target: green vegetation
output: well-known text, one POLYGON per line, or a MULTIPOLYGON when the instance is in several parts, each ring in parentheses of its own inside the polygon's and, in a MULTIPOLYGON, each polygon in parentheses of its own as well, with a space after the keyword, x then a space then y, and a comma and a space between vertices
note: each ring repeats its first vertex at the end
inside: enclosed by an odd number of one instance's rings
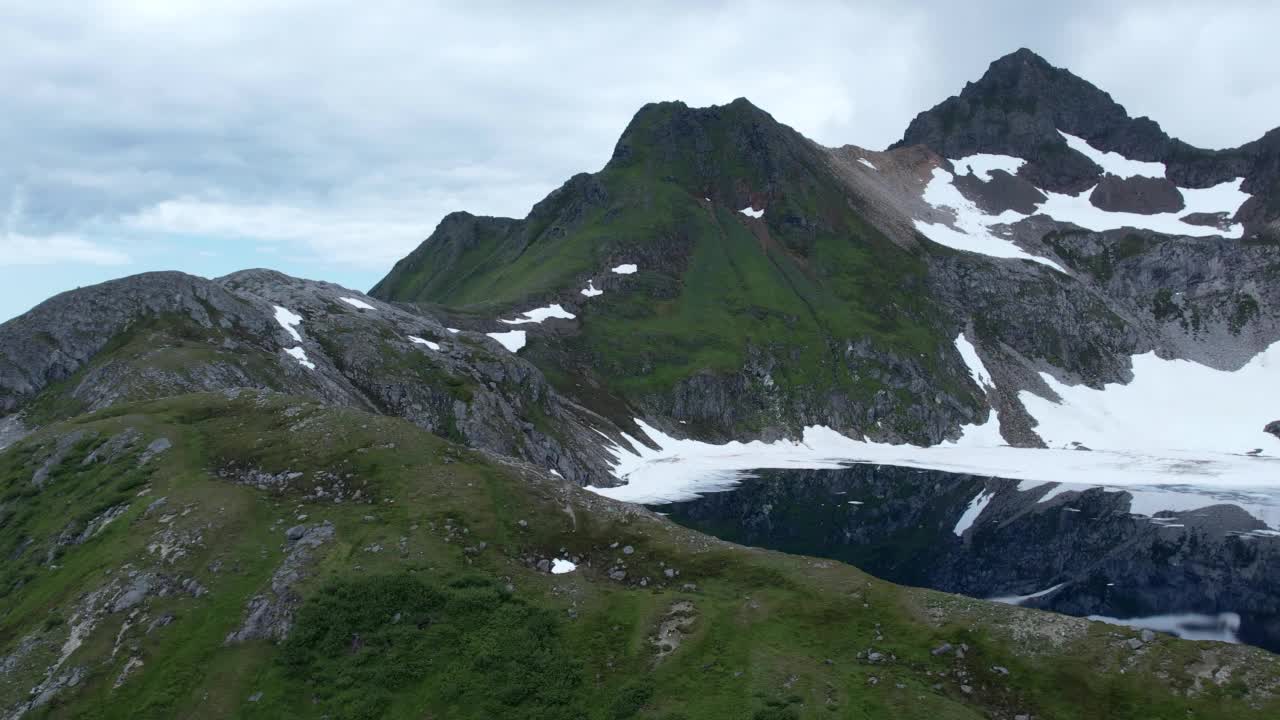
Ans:
POLYGON ((304 605, 298 617, 297 629, 281 647, 281 661, 290 684, 305 687, 325 712, 342 717, 381 717, 393 706, 396 692, 412 687, 421 691, 416 701, 436 712, 456 717, 490 718, 519 715, 529 718, 576 718, 585 714, 580 692, 583 670, 580 662, 570 655, 556 615, 502 591, 490 580, 455 581, 440 588, 418 577, 401 574, 336 580, 324 586, 304 605))
POLYGON ((1241 293, 1235 297, 1228 320, 1228 326, 1232 333, 1239 334, 1248 322, 1258 317, 1260 310, 1259 304, 1253 296, 1241 293))
POLYGON ((1103 242, 1102 247, 1095 253, 1090 254, 1079 248, 1079 239, 1086 238, 1093 240, 1106 237, 1086 232, 1069 231, 1053 231, 1046 234, 1043 239, 1070 267, 1087 272, 1103 283, 1107 282, 1113 277, 1116 266, 1124 260, 1142 255, 1160 242, 1156 239, 1148 239, 1130 232, 1115 242, 1103 242))
MULTIPOLYGON (((742 100, 722 107, 693 111, 676 102, 645 107, 626 130, 614 160, 597 175, 575 177, 519 224, 472 218, 453 219, 373 292, 386 299, 447 304, 461 312, 495 314, 560 293, 576 293, 588 276, 606 274, 612 262, 636 261, 640 272, 624 279, 625 292, 609 292, 582 304, 580 333, 525 352, 554 381, 566 365, 602 388, 601 395, 624 398, 634 406, 660 401, 697 373, 741 374, 751 361, 770 367, 770 406, 747 411, 736 430, 750 432, 792 416, 801 407, 818 407, 835 395, 866 404, 884 388, 885 362, 915 363, 920 374, 933 373, 945 390, 966 398, 970 387, 938 369, 950 343, 939 328, 942 322, 927 299, 925 257, 893 244, 851 208, 844 188, 809 142, 742 100), (738 212, 750 196, 768 207, 763 221, 750 220, 738 212), (868 343, 870 350, 850 358, 849 343, 868 343)), ((905 435, 914 435, 905 411, 894 413, 905 435)), ((918 398, 894 397, 905 408, 918 398)))
POLYGON ((1172 291, 1166 288, 1162 288, 1154 294, 1152 304, 1152 313, 1156 320, 1163 322, 1169 321, 1175 318, 1183 318, 1183 313, 1182 308, 1173 301, 1172 291))
POLYGON ((192 395, 120 407, 43 430, 0 454, 0 549, 7 557, 0 615, 0 709, 28 701, 74 630, 82 638, 54 675, 81 669, 80 680, 26 717, 633 718, 979 718, 1027 712, 1041 718, 1262 718, 1280 709, 1265 689, 1276 659, 1251 648, 1159 641, 1135 657, 1121 647, 1118 629, 882 583, 846 565, 729 546, 530 471, 506 466, 399 421, 276 395, 245 392, 238 396, 192 395), (296 550, 285 530, 327 524, 334 530, 286 575, 283 596, 293 620, 286 639, 226 643, 244 623, 251 598, 281 598, 272 584, 296 550), (677 611, 692 618, 676 646, 658 650, 659 627, 677 611), (1190 669, 1208 654, 1232 672, 1230 685, 1193 678, 1190 669), (552 557, 576 557, 577 571, 550 576, 536 562, 552 557), (964 659, 929 652, 943 641, 971 646, 964 659), (141 463, 145 447, 161 436, 173 447, 141 463), (132 604, 119 601, 144 576, 151 587, 132 604), (619 582, 608 573, 624 563, 627 577, 619 582), (107 514, 115 519, 81 538, 107 514), (43 483, 31 481, 47 465, 43 483))

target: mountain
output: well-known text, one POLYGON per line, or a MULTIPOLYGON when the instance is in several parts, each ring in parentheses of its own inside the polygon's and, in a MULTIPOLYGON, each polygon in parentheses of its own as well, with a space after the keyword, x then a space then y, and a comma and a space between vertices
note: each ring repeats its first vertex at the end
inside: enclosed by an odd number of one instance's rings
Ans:
MULTIPOLYGON (((502 319, 535 306, 556 305, 572 316, 533 326, 524 354, 563 393, 621 423, 637 415, 668 434, 708 440, 797 437, 806 426, 823 425, 855 438, 929 445, 962 437, 966 428, 995 423, 1005 443, 1035 447, 1084 439, 1053 433, 1052 418, 1029 407, 1047 401, 1058 415, 1088 411, 1065 406, 1066 389, 1097 390, 1134 381, 1135 358, 1152 353, 1165 361, 1190 360, 1223 373, 1240 370, 1278 339, 1280 234, 1273 214, 1277 132, 1233 151, 1203 151, 1170 138, 1152 120, 1132 118, 1105 93, 1023 49, 993 63, 981 80, 913 120, 902 141, 886 152, 820 147, 742 99, 722 107, 696 109, 672 102, 646 106, 633 118, 601 172, 576 176, 518 220, 452 215, 370 293, 389 302, 429 307, 478 329, 498 329, 502 319), (980 385, 956 338, 963 335, 991 377, 980 385)), ((1255 403, 1214 447, 1223 452, 1277 446, 1262 428, 1280 410, 1255 403)), ((1141 442, 1168 448, 1152 426, 1141 442)))
POLYGON ((555 394, 533 367, 485 336, 447 330, 430 316, 405 312, 340 286, 292 278, 273 271, 251 270, 211 281, 178 273, 149 273, 59 295, 0 328, 0 408, 23 411, 10 417, 10 423, 39 426, 127 402, 187 393, 253 388, 310 397, 334 405, 402 417, 444 438, 534 462, 581 483, 606 473, 610 458, 599 447, 592 414, 555 394))
POLYGON ((1043 188, 1059 192, 1076 192, 1096 186, 1105 173, 1103 167, 1069 145, 1061 133, 1077 136, 1098 150, 1117 153, 1129 159, 1166 164, 1162 187, 1204 188, 1244 177, 1243 190, 1253 196, 1238 213, 1249 230, 1273 229, 1280 214, 1280 168, 1277 164, 1280 130, 1273 130, 1263 138, 1234 149, 1213 151, 1197 148, 1167 135, 1156 122, 1146 117, 1132 118, 1111 96, 1064 69, 1056 68, 1029 50, 1023 49, 993 62, 986 74, 961 92, 914 118, 896 149, 922 144, 945 158, 961 158, 982 152, 1024 158, 1028 164, 1017 174, 1043 188))
POLYGON ((744 99, 709 109, 664 102, 641 107, 600 172, 575 176, 518 220, 455 213, 369 293, 255 269, 215 279, 153 272, 61 294, 0 327, 0 705, 4 717, 368 717, 695 718, 904 717, 1273 717, 1280 708, 1278 658, 1251 646, 1189 643, 1171 636, 895 585, 838 562, 741 547, 609 496, 667 499, 734 487, 744 470, 882 463, 768 486, 747 485, 672 516, 714 534, 863 564, 890 578, 979 596, 998 584, 1054 610, 1084 614, 1115 607, 1094 593, 1104 572, 1134 612, 1216 611, 1229 600, 1261 627, 1277 627, 1272 597, 1280 537, 1265 476, 1275 468, 1280 238, 1275 221, 1278 133, 1233 150, 1202 151, 1176 141, 1070 73, 1023 50, 994 62, 984 78, 913 121, 902 142, 883 152, 815 144, 744 99), (834 512, 826 495, 861 488, 874 524, 834 512))

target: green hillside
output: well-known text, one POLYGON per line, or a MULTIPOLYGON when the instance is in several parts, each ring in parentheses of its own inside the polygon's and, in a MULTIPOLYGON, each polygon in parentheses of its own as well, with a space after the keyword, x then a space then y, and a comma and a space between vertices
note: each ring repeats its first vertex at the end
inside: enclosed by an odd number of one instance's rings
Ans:
POLYGON ((7 557, 0 583, 0 707, 10 714, 37 700, 25 717, 801 718, 826 717, 982 718, 1031 713, 1038 718, 1239 718, 1275 716, 1275 658, 1255 649, 1159 639, 1134 652, 1123 641, 1133 633, 1073 619, 888 585, 845 565, 735 547, 682 529, 652 514, 592 495, 523 466, 458 447, 400 420, 329 408, 286 396, 242 393, 190 395, 122 407, 48 428, 0 454, 0 551, 7 557), (547 561, 570 558, 578 565, 570 574, 550 575, 547 561), (945 643, 968 651, 931 652, 945 643))
POLYGON ((577 176, 537 206, 523 222, 455 214, 370 293, 385 300, 443 305, 471 316, 501 314, 552 301, 576 302, 581 322, 576 332, 532 345, 526 353, 566 393, 584 378, 636 406, 667 409, 682 384, 699 374, 720 378, 755 395, 729 419, 693 411, 686 418, 712 435, 754 433, 774 426, 795 430, 803 418, 831 417, 830 406, 853 408, 834 418, 847 426, 912 438, 928 437, 928 408, 892 379, 907 375, 935 378, 953 406, 978 407, 971 389, 950 358, 952 332, 927 297, 925 249, 899 247, 863 220, 818 147, 743 99, 723 107, 691 109, 678 102, 645 106, 626 129, 609 164, 599 174, 577 176), (608 291, 587 301, 577 292, 591 280, 608 291), (635 275, 615 276, 608 269, 623 262, 639 266, 635 275), (739 211, 752 206, 765 212, 758 220, 739 211))

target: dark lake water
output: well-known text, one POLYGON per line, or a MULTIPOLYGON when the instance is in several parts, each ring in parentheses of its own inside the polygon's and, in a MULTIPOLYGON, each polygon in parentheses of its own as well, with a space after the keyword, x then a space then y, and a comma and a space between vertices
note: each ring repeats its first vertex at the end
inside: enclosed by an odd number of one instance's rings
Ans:
POLYGON ((1268 536, 1264 524, 1239 508, 1227 504, 1181 512, 1162 512, 1153 517, 1131 515, 1128 493, 1100 488, 1052 494, 1053 484, 1021 492, 1018 481, 891 466, 859 465, 839 470, 759 471, 736 488, 685 502, 652 506, 678 523, 736 543, 844 561, 889 581, 985 598, 1038 595, 1019 604, 1076 615, 1125 619, 1134 624, 1196 637, 1231 639, 1280 651, 1280 538, 1268 536))

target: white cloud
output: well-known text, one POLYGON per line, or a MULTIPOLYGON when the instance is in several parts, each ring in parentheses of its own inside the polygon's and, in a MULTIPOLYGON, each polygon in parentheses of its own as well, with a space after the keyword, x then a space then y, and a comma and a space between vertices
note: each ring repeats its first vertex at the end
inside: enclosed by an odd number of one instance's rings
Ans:
POLYGON ((1205 145, 1236 145, 1259 136, 1280 114, 1280 96, 1265 33, 1280 22, 1280 5, 1242 0, 1205 4, 1136 2, 1115 6, 1096 0, 1050 6, 1004 0, 959 4, 930 0, 847 3, 819 0, 799 7, 759 0, 743 2, 539 5, 509 2, 479 10, 462 4, 373 0, 357 9, 336 0, 96 0, 32 3, 0 0, 0 82, 7 88, 0 123, 0 196, 18 186, 29 191, 24 235, 9 234, 6 247, 18 248, 15 237, 56 238, 40 253, 93 258, 145 257, 131 243, 156 242, 157 235, 234 237, 330 268, 355 264, 379 273, 420 241, 450 211, 519 216, 573 173, 601 168, 630 117, 647 101, 681 99, 694 106, 724 103, 742 95, 818 142, 880 148, 896 140, 916 113, 957 92, 997 57, 1025 45, 1100 85, 1137 114, 1151 114, 1175 134, 1205 145), (112 236, 112 250, 77 238, 112 236))
POLYGON ((1273 43, 1273 28, 1280 24, 1280 4, 1263 0, 1240 0, 1217 3, 1141 0, 1115 4, 1108 13, 1079 13, 1064 28, 1066 35, 1088 39, 1056 60, 1106 90, 1134 116, 1146 115, 1159 122, 1167 132, 1192 144, 1210 148, 1234 147, 1259 137, 1280 122, 1280 79, 1263 51, 1273 43))
POLYGON ((127 265, 131 261, 127 254, 79 237, 68 235, 29 236, 20 234, 6 233, 0 240, 0 266, 52 265, 62 263, 78 263, 107 266, 127 265))

